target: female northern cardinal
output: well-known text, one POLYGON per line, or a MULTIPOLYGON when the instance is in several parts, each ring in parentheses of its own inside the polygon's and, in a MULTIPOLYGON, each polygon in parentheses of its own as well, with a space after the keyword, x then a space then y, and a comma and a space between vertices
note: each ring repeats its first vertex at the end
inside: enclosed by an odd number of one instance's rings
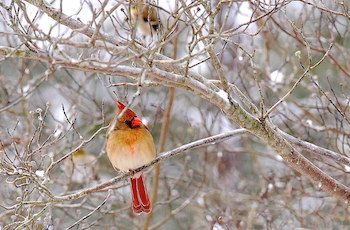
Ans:
MULTIPOLYGON (((152 136, 148 130, 147 126, 144 125, 141 120, 136 117, 136 113, 129 109, 128 109, 116 123, 115 129, 111 133, 108 138, 106 150, 110 161, 115 168, 125 172, 130 171, 149 163, 155 158, 156 153, 152 136)), ((138 214, 142 212, 148 213, 151 212, 151 204, 146 187, 143 173, 138 173, 131 176, 130 180, 132 197, 132 207, 134 212, 138 214)), ((114 120, 115 121, 120 113, 126 106, 119 101, 117 101, 118 105, 118 111, 114 120)))

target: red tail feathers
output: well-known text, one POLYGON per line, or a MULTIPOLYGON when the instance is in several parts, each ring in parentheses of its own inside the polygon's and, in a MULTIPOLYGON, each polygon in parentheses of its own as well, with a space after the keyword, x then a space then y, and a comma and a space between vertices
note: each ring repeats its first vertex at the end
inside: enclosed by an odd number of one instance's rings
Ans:
POLYGON ((131 185, 132 201, 132 205, 133 211, 137 214, 139 214, 143 212, 148 213, 150 213, 152 208, 151 205, 146 186, 144 182, 143 176, 143 172, 140 177, 136 178, 130 178, 131 185))

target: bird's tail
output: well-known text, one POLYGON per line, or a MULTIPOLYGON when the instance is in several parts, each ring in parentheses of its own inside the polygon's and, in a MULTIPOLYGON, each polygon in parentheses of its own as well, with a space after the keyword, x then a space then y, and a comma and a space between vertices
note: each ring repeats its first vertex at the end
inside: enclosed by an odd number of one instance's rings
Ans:
POLYGON ((137 214, 139 214, 143 212, 148 213, 150 213, 152 208, 151 205, 146 186, 144 179, 143 173, 138 177, 132 178, 131 176, 130 180, 132 197, 132 205, 133 211, 137 214))

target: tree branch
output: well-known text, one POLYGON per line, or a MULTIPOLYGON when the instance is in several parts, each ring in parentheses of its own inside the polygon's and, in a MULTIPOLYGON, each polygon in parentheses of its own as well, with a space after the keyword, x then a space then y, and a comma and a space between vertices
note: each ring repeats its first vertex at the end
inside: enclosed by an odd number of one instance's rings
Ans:
MULTIPOLYGON (((215 144, 226 140, 235 136, 244 134, 249 132, 244 129, 239 129, 205 138, 198 140, 169 151, 162 153, 154 160, 148 164, 140 167, 134 170, 134 174, 143 171, 148 168, 160 162, 180 154, 184 152, 189 150, 206 146, 211 144, 215 144)), ((56 196, 52 199, 47 201, 25 201, 20 204, 24 205, 33 204, 58 203, 78 199, 83 197, 89 194, 99 191, 112 185, 123 180, 127 179, 131 176, 130 172, 126 172, 108 181, 92 187, 87 189, 81 190, 72 194, 60 196, 56 196)))
POLYGON ((306 141, 301 140, 290 135, 278 129, 278 133, 291 143, 294 147, 295 146, 299 147, 307 151, 330 159, 342 164, 346 165, 350 167, 350 158, 349 158, 338 153, 332 151, 313 144, 306 141))

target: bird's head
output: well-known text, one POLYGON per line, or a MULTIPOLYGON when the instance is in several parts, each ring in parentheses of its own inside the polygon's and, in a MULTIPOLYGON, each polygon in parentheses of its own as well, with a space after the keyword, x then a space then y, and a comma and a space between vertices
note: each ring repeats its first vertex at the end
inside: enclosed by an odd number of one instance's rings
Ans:
POLYGON ((133 17, 137 17, 140 13, 145 5, 144 1, 142 0, 134 0, 136 1, 131 1, 131 6, 130 10, 131 14, 133 17))
MULTIPOLYGON (((136 128, 142 125, 142 121, 139 119, 137 117, 136 113, 130 109, 127 109, 119 120, 121 122, 125 122, 131 129, 136 128)), ((119 101, 117 101, 118 111, 118 115, 124 110, 125 106, 124 104, 119 101)))

